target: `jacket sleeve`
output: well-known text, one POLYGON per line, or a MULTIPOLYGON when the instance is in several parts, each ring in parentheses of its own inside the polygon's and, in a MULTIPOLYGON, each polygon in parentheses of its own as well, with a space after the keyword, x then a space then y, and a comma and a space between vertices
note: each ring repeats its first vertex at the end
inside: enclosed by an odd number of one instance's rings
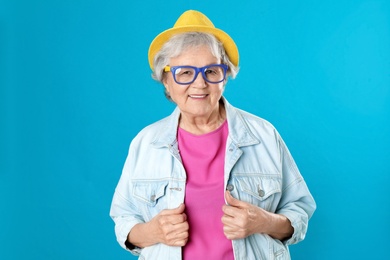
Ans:
POLYGON ((136 224, 145 222, 143 218, 138 212, 135 205, 132 200, 132 188, 130 184, 130 168, 131 160, 132 156, 130 152, 126 160, 122 173, 121 177, 115 190, 111 206, 110 212, 110 216, 115 223, 115 232, 117 240, 121 247, 129 251, 133 254, 138 256, 142 250, 130 244, 127 240, 128 235, 131 230, 136 224))
POLYGON ((287 245, 298 243, 304 239, 308 228, 308 222, 316 208, 316 204, 289 151, 283 140, 277 132, 276 134, 281 156, 282 182, 282 196, 277 209, 276 213, 286 216, 290 221, 294 229, 293 237, 283 242, 287 245))

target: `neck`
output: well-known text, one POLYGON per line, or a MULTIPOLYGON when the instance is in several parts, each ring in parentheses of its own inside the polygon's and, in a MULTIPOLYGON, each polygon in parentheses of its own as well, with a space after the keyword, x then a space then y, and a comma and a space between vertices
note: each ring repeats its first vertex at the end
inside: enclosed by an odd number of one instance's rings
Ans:
POLYGON ((205 134, 213 131, 217 129, 222 125, 226 118, 226 112, 224 106, 222 102, 220 102, 217 109, 213 111, 210 115, 206 116, 193 116, 189 115, 181 114, 179 123, 179 127, 190 133, 197 135, 205 134))

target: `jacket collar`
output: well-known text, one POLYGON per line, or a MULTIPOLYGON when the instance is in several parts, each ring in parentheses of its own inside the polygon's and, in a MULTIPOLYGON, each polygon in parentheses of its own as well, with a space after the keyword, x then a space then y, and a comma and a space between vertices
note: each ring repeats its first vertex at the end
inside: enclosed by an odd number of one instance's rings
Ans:
POLYGON ((249 127, 246 120, 244 119, 243 114, 244 112, 234 107, 223 97, 223 101, 226 109, 228 123, 229 131, 229 136, 232 140, 235 145, 239 147, 252 145, 261 143, 259 139, 257 139, 249 127))
MULTIPOLYGON (((234 107, 222 96, 222 100, 225 106, 227 116, 229 132, 229 136, 234 144, 239 147, 252 145, 260 143, 260 140, 256 138, 249 127, 244 119, 242 113, 246 113, 234 107)), ((177 132, 179 119, 180 115, 180 111, 178 107, 176 107, 172 114, 159 122, 158 123, 161 130, 152 143, 156 148, 163 147, 169 147, 174 146, 177 142, 177 132)))

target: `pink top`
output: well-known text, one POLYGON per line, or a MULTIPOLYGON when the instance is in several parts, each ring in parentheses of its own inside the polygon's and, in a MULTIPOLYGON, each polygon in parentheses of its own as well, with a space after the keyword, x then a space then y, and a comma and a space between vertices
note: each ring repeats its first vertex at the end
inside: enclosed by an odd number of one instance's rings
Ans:
POLYGON ((185 198, 186 213, 188 217, 189 229, 189 241, 183 249, 183 260, 213 259, 230 260, 234 259, 232 246, 232 242, 225 237, 223 231, 223 226, 221 220, 223 214, 222 207, 224 203, 224 163, 226 142, 228 134, 228 126, 226 120, 222 126, 212 132, 202 135, 194 135, 180 128, 178 131, 178 143, 181 156, 187 175, 185 198))

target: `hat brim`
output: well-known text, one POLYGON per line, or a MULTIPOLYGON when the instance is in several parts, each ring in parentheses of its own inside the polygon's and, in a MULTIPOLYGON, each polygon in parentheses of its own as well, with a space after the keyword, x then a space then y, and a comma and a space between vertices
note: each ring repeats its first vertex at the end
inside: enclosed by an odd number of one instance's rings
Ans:
POLYGON ((218 28, 214 28, 206 26, 183 26, 178 28, 172 28, 162 32, 157 36, 155 38, 152 42, 149 48, 148 55, 149 64, 151 69, 154 70, 154 58, 157 53, 161 48, 165 42, 166 42, 174 35, 187 32, 201 32, 213 34, 222 44, 229 58, 233 65, 238 66, 239 58, 238 48, 232 38, 226 33, 218 28))

